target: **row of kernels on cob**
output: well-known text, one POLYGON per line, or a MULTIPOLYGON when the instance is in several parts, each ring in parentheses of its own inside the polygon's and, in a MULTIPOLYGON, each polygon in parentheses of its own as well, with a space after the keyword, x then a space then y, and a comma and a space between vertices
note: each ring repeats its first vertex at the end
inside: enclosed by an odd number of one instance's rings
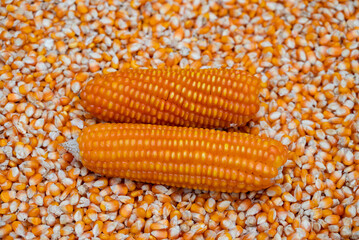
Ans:
POLYGON ((115 122, 146 123, 198 127, 228 127, 234 125, 242 126, 252 119, 259 108, 258 94, 260 89, 260 83, 258 79, 243 71, 226 69, 204 69, 200 70, 182 69, 161 70, 151 69, 129 69, 98 76, 87 84, 81 93, 82 104, 86 110, 101 120, 115 122))
POLYGON ((243 133, 231 133, 205 129, 174 127, 140 124, 97 124, 84 129, 78 140, 81 158, 84 166, 95 172, 108 176, 127 178, 134 180, 155 183, 163 183, 174 186, 234 192, 256 190, 266 188, 274 183, 273 179, 278 175, 278 169, 285 163, 287 155, 285 147, 275 140, 257 137, 243 133))

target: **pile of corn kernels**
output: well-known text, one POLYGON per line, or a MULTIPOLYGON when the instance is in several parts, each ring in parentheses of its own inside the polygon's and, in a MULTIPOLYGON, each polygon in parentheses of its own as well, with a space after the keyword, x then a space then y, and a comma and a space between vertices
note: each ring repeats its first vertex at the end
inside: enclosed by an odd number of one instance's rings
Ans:
POLYGON ((5 240, 18 239, 227 239, 359 239, 359 115, 359 1, 331 0, 281 0, 194 0, 190 1, 172 0, 147 1, 143 0, 45 0, 0 0, 0 238, 5 240), (62 147, 61 143, 76 137, 83 128, 97 121, 80 106, 78 95, 85 83, 97 73, 107 73, 122 68, 135 68, 139 67, 154 68, 177 67, 183 68, 222 67, 245 69, 262 79, 263 89, 260 94, 261 106, 256 118, 243 130, 272 137, 287 145, 292 153, 275 185, 263 191, 237 194, 210 192, 139 183, 117 178, 105 178, 89 172, 62 147))

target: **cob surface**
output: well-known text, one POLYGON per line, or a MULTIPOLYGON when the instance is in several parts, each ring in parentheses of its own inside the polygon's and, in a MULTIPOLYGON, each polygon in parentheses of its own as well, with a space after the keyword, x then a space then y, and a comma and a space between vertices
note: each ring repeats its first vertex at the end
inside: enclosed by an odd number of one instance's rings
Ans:
POLYGON ((234 124, 241 126, 249 121, 259 109, 259 80, 248 73, 243 71, 230 69, 203 69, 199 70, 189 69, 126 69, 96 77, 88 83, 81 93, 82 106, 90 113, 97 118, 105 121, 127 123, 148 123, 162 125, 170 125, 194 127, 228 127, 234 124))
POLYGON ((278 175, 278 169, 286 162, 287 149, 277 141, 267 138, 263 138, 243 133, 232 133, 214 130, 194 128, 163 126, 140 124, 118 124, 104 123, 90 126, 84 129, 78 139, 81 159, 84 166, 97 173, 111 177, 119 177, 139 181, 163 184, 180 187, 228 192, 242 192, 259 190, 269 187, 274 183, 273 179, 278 175))

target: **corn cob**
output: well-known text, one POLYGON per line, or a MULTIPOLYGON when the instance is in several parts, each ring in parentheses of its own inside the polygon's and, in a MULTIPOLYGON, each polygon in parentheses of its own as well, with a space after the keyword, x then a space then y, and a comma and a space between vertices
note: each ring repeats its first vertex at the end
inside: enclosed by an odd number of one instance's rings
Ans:
POLYGON ((147 123, 161 125, 168 125, 211 128, 228 127, 233 124, 241 126, 248 122, 259 109, 259 80, 246 72, 232 69, 203 69, 199 70, 187 69, 169 69, 165 70, 147 69, 127 69, 96 77, 88 83, 81 93, 82 106, 90 113, 99 119, 109 122, 132 123, 147 123))
POLYGON ((243 192, 263 189, 272 185, 280 167, 286 162, 287 150, 282 144, 275 140, 242 133, 220 131, 212 129, 207 129, 139 124, 101 123, 85 128, 77 140, 80 152, 80 158, 84 166, 94 172, 110 177, 118 177, 145 182, 197 189, 230 192, 243 192))

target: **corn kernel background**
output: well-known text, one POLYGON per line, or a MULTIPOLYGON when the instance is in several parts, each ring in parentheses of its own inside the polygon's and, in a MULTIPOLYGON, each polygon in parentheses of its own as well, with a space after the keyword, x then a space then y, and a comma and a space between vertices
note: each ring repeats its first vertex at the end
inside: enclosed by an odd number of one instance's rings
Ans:
POLYGON ((359 2, 340 0, 319 1, 293 0, 284 1, 242 0, 145 1, 97 0, 38 1, 0 0, 0 238, 5 240, 18 239, 107 239, 318 239, 359 239, 359 192, 358 188, 359 168, 359 61, 359 2), (256 117, 241 130, 277 139, 293 151, 276 185, 263 191, 238 194, 199 191, 138 183, 122 179, 100 177, 91 173, 72 157, 60 144, 79 135, 83 128, 95 123, 95 119, 81 107, 78 96, 86 81, 97 73, 109 73, 119 68, 162 68, 167 67, 194 68, 209 67, 213 68, 226 67, 246 70, 258 77, 264 87, 260 94, 261 107, 256 117))

